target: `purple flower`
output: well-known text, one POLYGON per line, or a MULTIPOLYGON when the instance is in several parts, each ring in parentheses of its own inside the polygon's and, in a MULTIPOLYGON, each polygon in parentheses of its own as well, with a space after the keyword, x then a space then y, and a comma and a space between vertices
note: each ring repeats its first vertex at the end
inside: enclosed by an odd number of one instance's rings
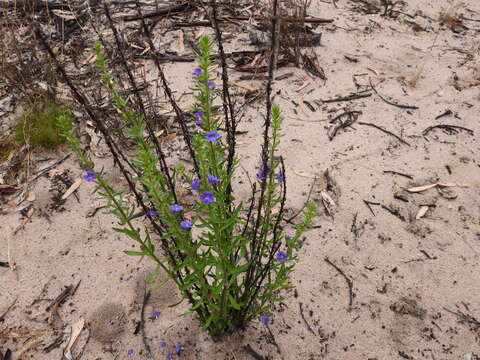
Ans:
POLYGON ((179 353, 185 349, 183 345, 176 345, 175 348, 175 352, 178 354, 179 353))
POLYGON ((214 184, 219 182, 220 180, 216 177, 210 174, 208 174, 207 177, 210 183, 214 184))
POLYGON ((154 217, 158 215, 157 211, 153 210, 149 210, 151 211, 148 211, 148 215, 152 217, 154 217))
POLYGON ((200 180, 198 179, 193 179, 191 183, 191 186, 193 190, 198 190, 200 187, 200 180))
POLYGON ((213 192, 207 191, 205 191, 200 195, 200 199, 203 203, 208 204, 213 203, 211 202, 215 201, 215 200, 213 192))
POLYGON ((194 117, 198 119, 202 118, 204 116, 204 112, 205 111, 201 110, 199 111, 198 111, 194 113, 194 117))
POLYGON ((220 134, 218 134, 218 132, 214 130, 210 130, 212 131, 207 131, 205 134, 204 139, 209 142, 215 142, 220 138, 220 134))
POLYGON ((195 124, 200 127, 203 127, 204 126, 203 122, 199 120, 195 120, 195 124))
POLYGON ((166 347, 167 343, 166 345, 166 342, 162 341, 160 343, 160 347, 162 348, 166 347))
POLYGON ((196 68, 192 71, 192 75, 195 76, 199 76, 203 71, 202 69, 197 67, 198 68, 196 68))
POLYGON ((160 312, 159 311, 156 311, 152 312, 152 317, 154 318, 158 318, 160 316, 160 312))
POLYGON ((281 251, 277 254, 277 255, 276 259, 281 262, 287 261, 286 260, 287 254, 285 252, 281 251))
POLYGON ((134 354, 134 350, 133 349, 129 349, 127 352, 127 356, 128 355, 130 356, 134 354))
POLYGON ((169 207, 171 211, 171 212, 175 214, 180 212, 183 211, 183 207, 181 205, 173 204, 174 205, 170 205, 169 207))
POLYGON ((207 84, 209 88, 214 88, 216 86, 215 82, 211 81, 207 81, 209 82, 207 84))
POLYGON ((95 180, 96 178, 96 173, 94 171, 90 170, 88 170, 83 176, 83 177, 87 182, 91 182, 95 180))
POLYGON ((265 324, 268 324, 270 320, 270 315, 266 314, 261 314, 260 317, 261 322, 265 324))
POLYGON ((172 360, 173 358, 173 354, 169 353, 164 357, 168 360, 172 360))
POLYGON ((266 179, 265 178, 270 172, 270 168, 267 167, 265 172, 263 165, 262 165, 259 170, 257 174, 258 179, 262 181, 266 179))
POLYGON ((283 171, 281 170, 276 174, 276 178, 278 182, 284 182, 285 178, 285 175, 283 171))
POLYGON ((180 227, 186 230, 187 230, 191 229, 193 225, 191 221, 181 221, 180 223, 180 227))

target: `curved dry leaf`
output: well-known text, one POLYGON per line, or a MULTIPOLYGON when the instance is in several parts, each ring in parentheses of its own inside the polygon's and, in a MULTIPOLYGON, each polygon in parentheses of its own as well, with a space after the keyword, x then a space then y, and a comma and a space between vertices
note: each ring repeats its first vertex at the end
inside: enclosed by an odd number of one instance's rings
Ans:
POLYGON ((301 170, 299 170, 293 169, 293 172, 297 175, 302 177, 314 179, 318 177, 318 175, 301 170))
POLYGON ((436 187, 439 184, 437 183, 433 183, 435 184, 423 185, 425 186, 414 187, 406 190, 412 193, 425 191, 426 190, 436 187))

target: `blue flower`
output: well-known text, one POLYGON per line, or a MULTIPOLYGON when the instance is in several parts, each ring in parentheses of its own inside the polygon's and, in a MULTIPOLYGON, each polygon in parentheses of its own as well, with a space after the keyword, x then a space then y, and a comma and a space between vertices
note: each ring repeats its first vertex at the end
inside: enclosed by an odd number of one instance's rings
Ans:
POLYGON ((191 186, 193 190, 198 190, 200 187, 200 180, 198 179, 193 179, 191 183, 191 186))
POLYGON ((134 350, 133 349, 129 349, 127 352, 127 356, 128 355, 130 356, 134 354, 134 350))
POLYGON ((157 211, 153 210, 149 210, 151 211, 148 211, 148 215, 152 217, 154 217, 158 215, 157 211))
POLYGON ((83 176, 83 177, 87 182, 91 182, 95 180, 96 178, 96 173, 94 171, 90 170, 88 170, 83 176))
POLYGON ((280 251, 277 255, 276 259, 281 262, 282 262, 286 261, 286 257, 287 257, 286 253, 282 251, 280 251))
POLYGON ((173 354, 169 353, 164 357, 168 360, 172 360, 173 358, 173 354))
POLYGON ((263 165, 262 165, 259 170, 257 174, 258 179, 262 181, 266 179, 265 178, 270 172, 270 168, 267 167, 265 172, 263 165))
POLYGON ((200 195, 200 199, 203 203, 208 204, 213 203, 211 202, 215 201, 215 200, 213 192, 207 191, 205 191, 200 195))
POLYGON ((179 353, 185 349, 183 345, 176 345, 175 348, 175 352, 178 354, 179 353))
POLYGON ((160 347, 163 348, 167 346, 166 342, 162 341, 160 343, 160 347))
POLYGON ((278 182, 284 182, 285 178, 285 175, 283 171, 281 170, 276 174, 276 178, 278 182))
POLYGON ((191 221, 181 221, 180 223, 180 227, 186 230, 187 230, 191 229, 193 225, 191 221))
POLYGON ((194 113, 194 117, 198 119, 202 118, 204 116, 204 112, 205 111, 201 110, 199 111, 198 111, 194 113))
POLYGON ((215 82, 211 81, 207 81, 209 82, 207 84, 209 88, 214 88, 216 86, 215 82))
POLYGON ((218 132, 214 130, 210 130, 212 131, 207 131, 205 134, 204 139, 209 142, 215 142, 220 138, 220 134, 218 134, 218 132))
POLYGON ((270 315, 266 314, 261 314, 260 317, 261 322, 265 324, 268 324, 270 320, 270 315))
POLYGON ((192 71, 192 75, 195 76, 199 76, 203 71, 202 69, 197 67, 198 68, 196 68, 192 71))
POLYGON ((220 180, 216 177, 210 174, 208 174, 207 177, 210 183, 214 184, 219 182, 220 180))
POLYGON ((200 127, 203 127, 204 125, 204 123, 200 120, 195 120, 195 124, 200 127))
POLYGON ((174 205, 170 205, 169 207, 171 211, 171 212, 175 214, 180 212, 183 211, 183 207, 181 205, 173 204, 174 205))

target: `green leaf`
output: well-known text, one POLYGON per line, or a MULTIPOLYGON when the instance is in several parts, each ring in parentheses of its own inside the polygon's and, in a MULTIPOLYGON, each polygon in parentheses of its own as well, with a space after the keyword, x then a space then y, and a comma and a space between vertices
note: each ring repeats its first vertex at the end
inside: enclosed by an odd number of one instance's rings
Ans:
POLYGON ((146 254, 143 252, 134 251, 124 250, 123 252, 128 255, 133 256, 143 256, 146 254))

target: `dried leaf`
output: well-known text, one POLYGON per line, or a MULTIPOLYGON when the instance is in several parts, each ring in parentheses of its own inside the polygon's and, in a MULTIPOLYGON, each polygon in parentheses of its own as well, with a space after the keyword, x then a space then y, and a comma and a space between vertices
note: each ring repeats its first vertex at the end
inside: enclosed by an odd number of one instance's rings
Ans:
POLYGON ((76 323, 72 325, 72 329, 70 338, 67 345, 64 350, 64 354, 65 358, 69 360, 73 360, 73 357, 70 351, 79 335, 83 329, 85 322, 84 318, 81 317, 76 323))
POLYGON ((414 187, 407 190, 412 193, 418 192, 421 192, 435 187, 439 184, 438 183, 433 183, 435 184, 423 185, 425 186, 414 187))
POLYGON ((421 206, 416 216, 416 218, 417 220, 423 217, 427 212, 429 208, 428 206, 421 206))
POLYGON ((320 194, 321 195, 323 204, 329 216, 333 216, 332 215, 336 207, 337 206, 335 202, 331 197, 326 191, 321 191, 320 194))
POLYGON ((172 134, 171 134, 162 138, 161 141, 163 142, 167 142, 172 140, 176 138, 178 134, 174 133, 172 134))
POLYGON ((61 199, 64 200, 68 198, 81 184, 82 183, 82 179, 81 178, 77 178, 77 179, 63 195, 61 199))
POLYGON ((302 177, 314 179, 318 177, 316 174, 311 173, 301 170, 297 170, 293 169, 293 172, 297 175, 302 177))

